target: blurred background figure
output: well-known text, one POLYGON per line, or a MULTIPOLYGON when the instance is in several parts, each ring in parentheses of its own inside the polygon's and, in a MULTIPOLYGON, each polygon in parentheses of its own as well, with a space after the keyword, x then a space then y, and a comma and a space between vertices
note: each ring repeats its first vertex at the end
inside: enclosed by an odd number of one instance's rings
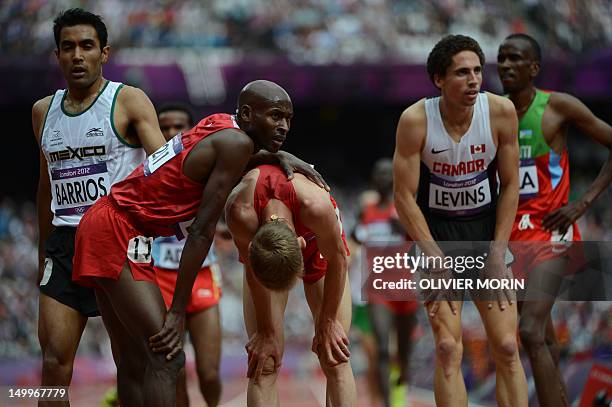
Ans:
MULTIPOLYGON (((368 321, 374 334, 376 359, 375 368, 378 388, 385 406, 399 407, 404 405, 410 376, 410 358, 412 349, 413 333, 418 323, 416 313, 418 306, 418 301, 402 301, 381 297, 370 297, 366 306, 368 321), (396 335, 395 363, 391 363, 390 342, 392 332, 396 335)), ((393 200, 393 161, 389 158, 380 158, 374 165, 370 181, 375 195, 368 191, 358 218, 359 222, 354 233, 355 240, 363 245, 365 251, 362 255, 368 256, 367 248, 388 249, 397 251, 406 249, 407 236, 399 221, 393 200)), ((362 271, 360 275, 368 275, 362 271)))
MULTIPOLYGON (((221 295, 221 277, 214 242, 196 278, 187 310, 186 327, 194 352, 197 375, 200 390, 208 407, 215 407, 219 404, 222 386, 219 373, 221 350, 221 333, 219 302, 221 295)), ((154 239, 152 254, 155 262, 156 277, 167 307, 171 306, 182 251, 185 241, 173 236, 154 239)), ((157 111, 160 128, 165 139, 170 140, 179 133, 190 129, 194 124, 193 114, 188 107, 179 103, 169 103, 159 107, 157 111)), ((185 369, 181 369, 177 383, 177 406, 182 407, 189 406, 189 401, 185 369)))

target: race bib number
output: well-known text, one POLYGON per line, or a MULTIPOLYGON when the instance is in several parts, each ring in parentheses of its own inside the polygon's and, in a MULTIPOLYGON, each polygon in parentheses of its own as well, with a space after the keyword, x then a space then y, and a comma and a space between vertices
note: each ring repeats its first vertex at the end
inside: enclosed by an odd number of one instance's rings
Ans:
MULTIPOLYGON (((180 241, 162 241, 154 243, 159 245, 159 250, 157 255, 156 253, 155 265, 162 268, 174 270, 178 270, 183 249, 184 248, 185 240, 180 241)), ((211 247, 207 256, 202 265, 202 267, 207 267, 216 262, 216 257, 213 244, 211 247)))
POLYGON ((430 180, 429 201, 429 207, 434 211, 444 213, 450 215, 458 215, 462 216, 475 214, 480 212, 487 208, 491 203, 491 192, 487 173, 483 172, 476 177, 463 181, 447 181, 432 175, 430 180))
POLYGON ((538 177, 536 164, 534 159, 521 159, 519 171, 519 187, 520 199, 525 199, 532 198, 538 195, 539 191, 538 177))
POLYGON ((54 205, 55 216, 81 215, 101 197, 107 195, 110 189, 110 180, 107 168, 106 162, 99 163, 80 167, 64 169, 51 169, 51 186, 54 205))
POLYGON ((184 149, 182 142, 182 133, 179 133, 147 158, 144 162, 144 175, 149 176, 166 163, 178 154, 184 149))
POLYGON ((152 258, 151 255, 153 241, 153 237, 136 236, 138 237, 131 238, 128 244, 127 258, 134 263, 150 263, 152 258))
POLYGON ((172 243, 159 243, 159 258, 155 258, 155 265, 167 269, 178 269, 183 248, 184 244, 184 241, 180 242, 172 243))

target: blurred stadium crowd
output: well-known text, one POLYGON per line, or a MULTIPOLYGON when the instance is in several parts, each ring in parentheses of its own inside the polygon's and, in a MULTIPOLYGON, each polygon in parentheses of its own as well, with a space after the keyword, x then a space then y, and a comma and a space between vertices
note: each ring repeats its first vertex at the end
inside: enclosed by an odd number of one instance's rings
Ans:
POLYGON ((110 42, 115 48, 130 47, 179 47, 228 48, 263 55, 267 53, 286 56, 295 62, 313 64, 391 61, 408 62, 423 61, 426 53, 441 36, 450 32, 461 32, 477 39, 487 54, 492 55, 505 35, 511 32, 528 31, 547 44, 547 53, 559 56, 594 50, 612 42, 612 14, 609 0, 447 0, 432 2, 424 0, 215 0, 206 1, 186 0, 138 0, 127 2, 120 0, 97 1, 93 0, 5 0, 0 12, 0 54, 27 55, 49 53, 54 46, 50 33, 54 16, 61 10, 78 6, 104 16, 110 35, 110 42))

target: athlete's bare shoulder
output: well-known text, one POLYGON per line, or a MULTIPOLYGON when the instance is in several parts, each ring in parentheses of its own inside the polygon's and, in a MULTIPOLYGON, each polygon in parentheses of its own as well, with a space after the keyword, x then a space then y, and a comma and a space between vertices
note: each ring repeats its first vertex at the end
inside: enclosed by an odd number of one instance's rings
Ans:
POLYGON ((403 111, 398 122, 396 133, 396 151, 406 156, 408 153, 421 151, 423 147, 427 133, 427 119, 425 107, 425 99, 421 99, 403 111))
POLYGON ((584 104, 577 98, 569 94, 561 92, 551 92, 548 104, 550 108, 551 108, 565 116, 569 116, 572 110, 581 108, 584 104))
POLYGON ((152 103, 147 95, 142 89, 128 85, 124 85, 117 91, 116 98, 116 103, 115 110, 125 115, 130 119, 141 117, 145 111, 147 112, 151 111, 154 112, 154 108, 152 103))
POLYGON ((489 92, 485 92, 489 103, 489 107, 490 113, 492 117, 497 116, 506 116, 516 114, 516 111, 514 105, 510 99, 505 97, 500 96, 489 92))
POLYGON ((425 101, 425 97, 410 106, 403 111, 400 117, 400 121, 399 125, 420 126, 426 126, 426 122, 425 101))
POLYGON ((52 99, 53 99, 54 95, 49 95, 45 97, 36 101, 33 105, 33 111, 35 110, 40 111, 41 109, 44 113, 50 104, 52 99))
POLYGON ((124 106, 127 105, 131 106, 138 103, 149 99, 145 92, 139 88, 124 84, 119 92, 117 96, 117 102, 124 106))
POLYGON ((296 173, 292 181, 297 197, 299 201, 302 214, 307 213, 313 216, 318 216, 323 214, 328 211, 333 211, 333 207, 331 204, 329 192, 319 187, 300 173, 296 173))
POLYGON ((240 181, 234 188, 228 197, 225 208, 226 216, 234 216, 233 211, 245 206, 249 207, 253 207, 253 196, 259 173, 259 169, 255 168, 246 173, 240 181))
POLYGON ((515 107, 511 100, 507 98, 487 92, 485 93, 489 102, 489 113, 491 128, 495 130, 500 131, 512 127, 514 123, 518 121, 515 107))
POLYGON ((49 95, 35 102, 32 108, 32 122, 34 134, 37 141, 39 141, 42 130, 42 127, 45 120, 46 115, 54 95, 49 95))
POLYGON ((226 223, 235 240, 241 241, 250 239, 257 229, 259 223, 254 206, 253 199, 255 188, 259 173, 259 169, 256 168, 249 171, 232 191, 227 199, 225 207, 225 217, 226 223))

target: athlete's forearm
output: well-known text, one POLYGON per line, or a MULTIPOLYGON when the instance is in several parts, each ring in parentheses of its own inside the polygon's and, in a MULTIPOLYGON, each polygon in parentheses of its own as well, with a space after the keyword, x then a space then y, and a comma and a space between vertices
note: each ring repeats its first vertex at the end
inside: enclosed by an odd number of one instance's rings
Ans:
POLYGON ((402 197, 396 194, 394 199, 400 222, 413 241, 418 242, 420 248, 426 255, 431 257, 444 256, 442 251, 434 240, 423 214, 412 195, 402 197))
POLYGON ((254 307, 257 328, 257 332, 265 334, 274 333, 274 327, 272 323, 272 318, 270 318, 272 310, 270 292, 257 281, 251 269, 247 266, 245 269, 246 277, 254 307))
POLYGON ((609 150, 608 159, 602 167, 598 175, 590 186, 584 194, 581 199, 584 202, 590 207, 594 201, 603 191, 607 189, 612 182, 612 150, 609 150))
POLYGON ((494 246, 500 249, 499 254, 505 253, 505 252, 512 229, 513 224, 515 220, 519 197, 519 193, 518 182, 512 181, 501 186, 496 211, 496 223, 494 235, 494 246))
POLYGON ((246 170, 254 168, 260 165, 273 164, 278 164, 279 160, 278 153, 272 153, 264 150, 260 150, 255 154, 251 156, 247 165, 246 170))
POLYGON ((338 312, 343 294, 346 281, 347 269, 347 258, 339 254, 328 260, 328 268, 325 276, 324 291, 320 318, 320 322, 337 319, 338 312))
POLYGON ((200 236, 190 233, 187 238, 180 260, 176 285, 172 302, 171 309, 180 312, 184 312, 191 296, 192 288, 198 272, 212 245, 212 236, 200 236))

